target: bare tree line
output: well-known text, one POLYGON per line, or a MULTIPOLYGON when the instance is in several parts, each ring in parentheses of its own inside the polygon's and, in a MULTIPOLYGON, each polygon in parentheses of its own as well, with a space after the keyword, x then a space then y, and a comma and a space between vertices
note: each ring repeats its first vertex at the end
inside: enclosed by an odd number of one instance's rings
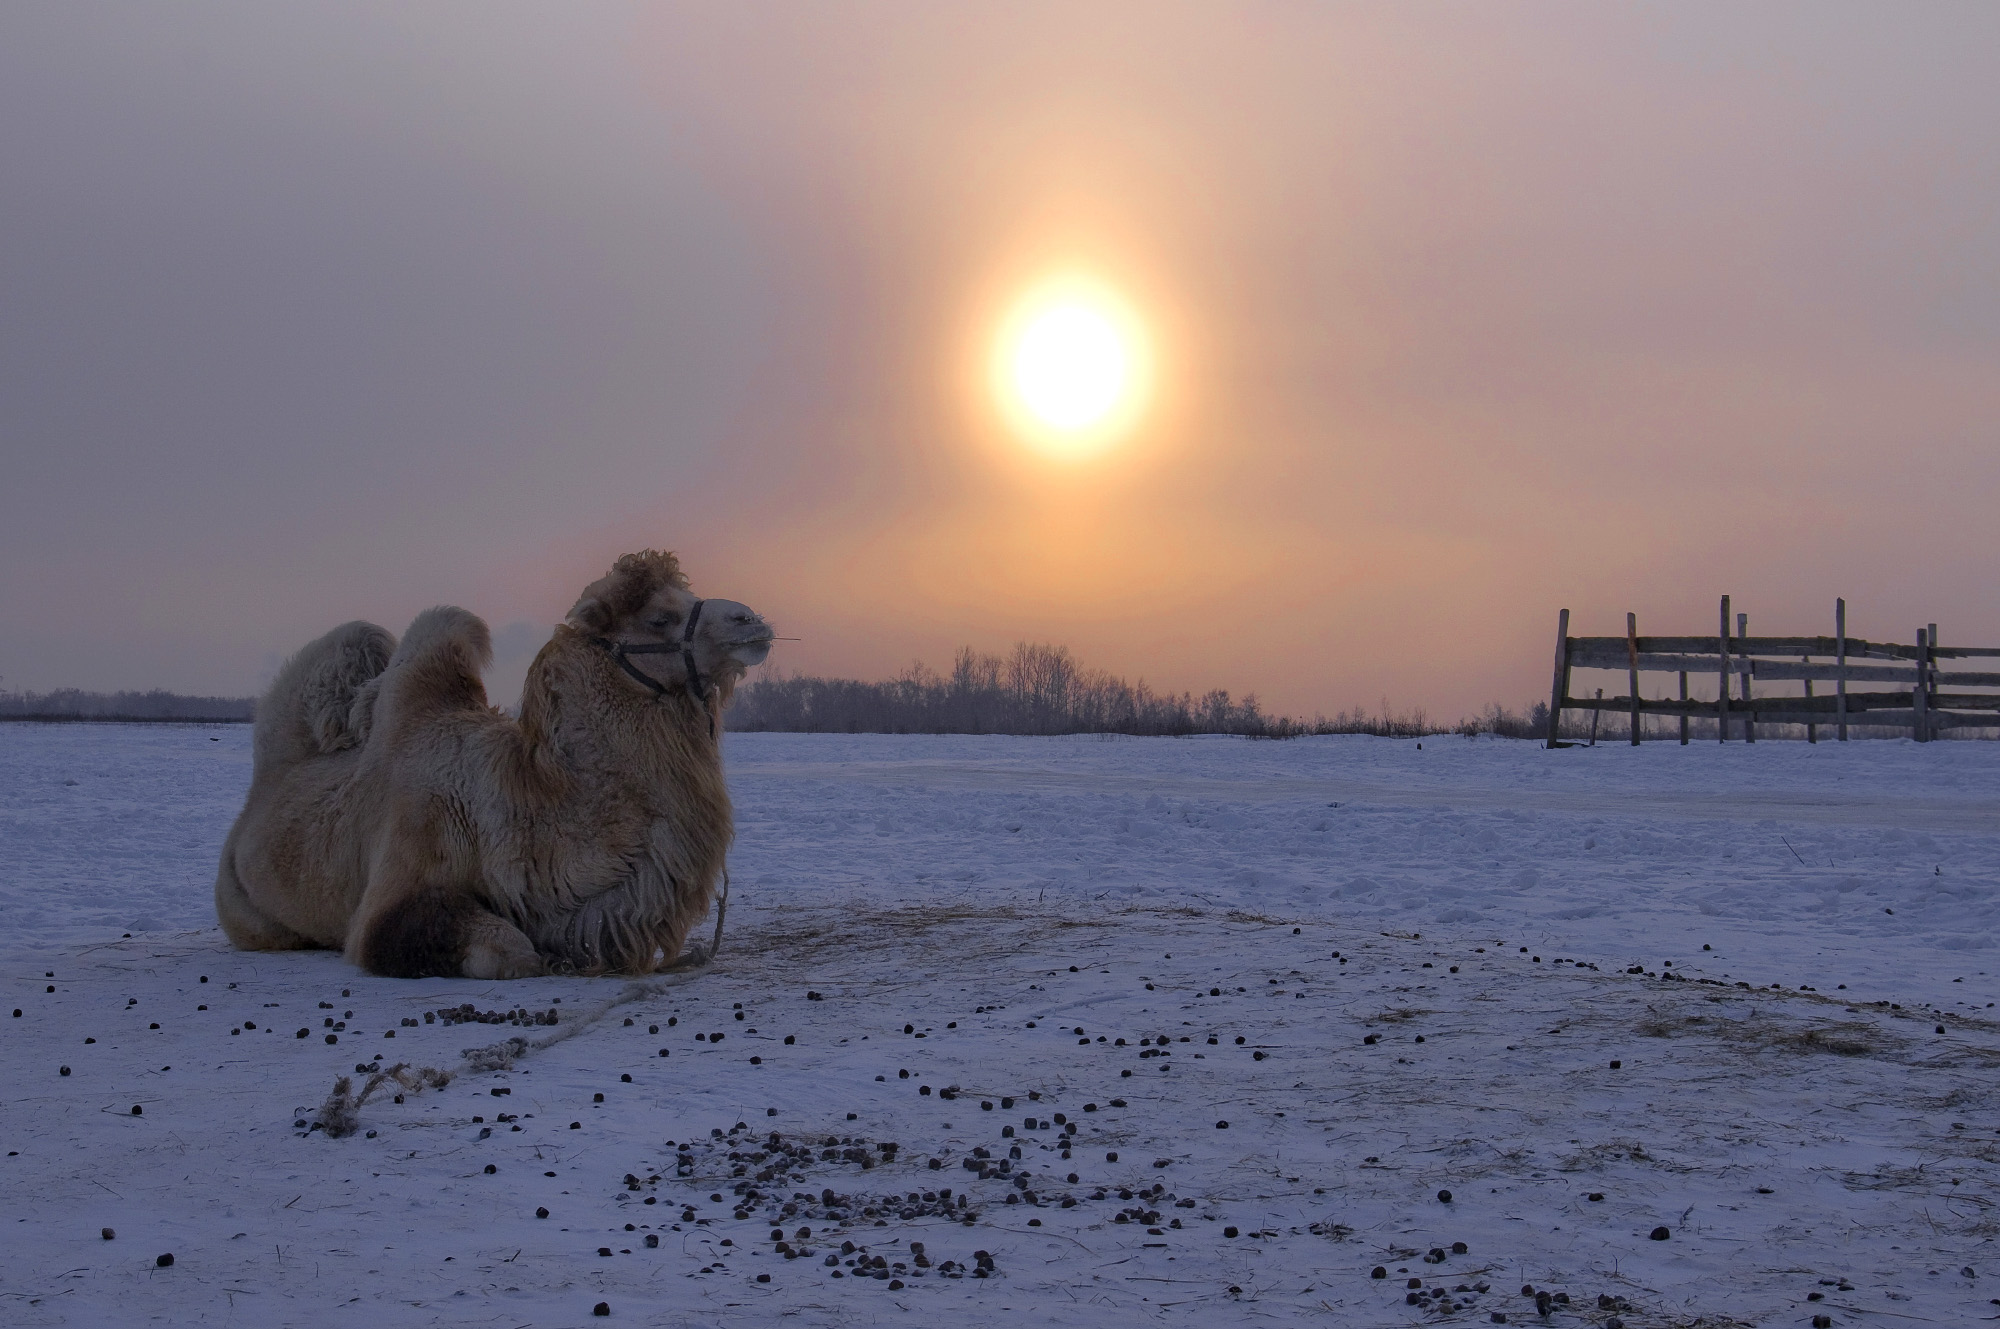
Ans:
POLYGON ((254 717, 255 699, 184 695, 161 690, 103 693, 67 688, 44 692, 0 691, 0 720, 82 721, 165 721, 246 722, 254 717))
POLYGON ((873 682, 812 676, 764 676, 739 689, 724 720, 734 731, 1044 735, 1090 733, 1162 736, 1225 734, 1270 738, 1342 733, 1415 738, 1438 733, 1497 733, 1513 737, 1537 737, 1547 714, 1518 716, 1495 704, 1482 715, 1452 723, 1437 723, 1420 707, 1398 713, 1385 701, 1377 714, 1358 709, 1305 720, 1266 713, 1254 693, 1237 699, 1228 691, 1166 693, 1081 664, 1066 646, 1022 642, 1006 657, 960 648, 947 675, 918 662, 893 680, 873 682))

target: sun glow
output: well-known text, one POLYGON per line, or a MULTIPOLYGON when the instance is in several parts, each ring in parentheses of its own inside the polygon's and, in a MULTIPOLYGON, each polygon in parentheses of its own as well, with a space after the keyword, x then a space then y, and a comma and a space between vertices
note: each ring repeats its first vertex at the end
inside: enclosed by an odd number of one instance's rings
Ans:
POLYGON ((994 361, 995 392, 1018 433, 1035 446, 1058 456, 1077 457, 1094 453, 1126 433, 1140 414, 1146 387, 1146 344, 1138 320, 1116 294, 1093 282, 1069 279, 1046 283, 1019 302, 1002 326, 994 361))

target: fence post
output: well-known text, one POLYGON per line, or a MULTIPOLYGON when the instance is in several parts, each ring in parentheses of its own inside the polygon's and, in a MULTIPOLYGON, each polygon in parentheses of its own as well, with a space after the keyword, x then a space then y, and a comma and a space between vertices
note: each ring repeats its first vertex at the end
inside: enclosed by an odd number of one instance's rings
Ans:
MULTIPOLYGON (((1741 657, 1746 667, 1741 673, 1741 699, 1744 704, 1743 726, 1745 742, 1755 743, 1755 709, 1752 703, 1752 677, 1749 667, 1750 659, 1746 653, 1741 657)), ((1739 644, 1747 638, 1747 614, 1740 612, 1737 616, 1737 633, 1739 644)))
POLYGON ((1925 665, 1922 672, 1926 697, 1926 742, 1934 740, 1941 728, 1936 718, 1939 707, 1936 693, 1937 681, 1937 653, 1939 644, 1937 624, 1933 623, 1928 626, 1928 648, 1925 665))
POLYGON ((1836 677, 1837 697, 1836 713, 1838 741, 1847 741, 1847 654, 1844 598, 1836 598, 1836 651, 1837 673, 1836 677))
POLYGON ((1564 704, 1566 700, 1569 671, 1568 631, 1570 611, 1565 607, 1559 612, 1558 632, 1555 650, 1553 678, 1546 739, 1546 748, 1553 749, 1563 746, 1559 739, 1559 725, 1564 704))
POLYGON ((1719 655, 1719 688, 1717 710, 1719 742, 1727 743, 1729 708, 1729 630, 1730 596, 1723 595, 1720 605, 1719 655))
POLYGON ((1641 717, 1639 695, 1638 651, 1636 641, 1636 615, 1628 611, 1627 620, 1627 639, 1629 670, 1631 733, 1630 740, 1633 747, 1641 743, 1641 717))
POLYGON ((1917 637, 1916 677, 1912 692, 1912 718, 1913 740, 1920 743, 1928 741, 1927 697, 1925 683, 1929 646, 1928 635, 1925 629, 1918 629, 1917 637))
MULTIPOLYGON (((1679 719, 1679 740, 1681 745, 1686 746, 1690 740, 1690 718, 1684 710, 1679 719)), ((1688 701, 1688 671, 1682 670, 1679 674, 1679 698, 1683 705, 1688 701)))
MULTIPOLYGON (((1594 748, 1597 738, 1598 723, 1602 713, 1601 706, 1592 708, 1592 718, 1587 746, 1594 748)), ((1595 690, 1595 699, 1601 703, 1603 689, 1599 688, 1595 690)))
MULTIPOLYGON (((1809 744, 1817 744, 1817 725, 1810 718, 1807 723, 1807 735, 1809 744)), ((1814 697, 1813 680, 1807 677, 1804 681, 1804 695, 1809 700, 1814 697)), ((1810 655, 1801 655, 1802 663, 1810 664, 1810 655)))

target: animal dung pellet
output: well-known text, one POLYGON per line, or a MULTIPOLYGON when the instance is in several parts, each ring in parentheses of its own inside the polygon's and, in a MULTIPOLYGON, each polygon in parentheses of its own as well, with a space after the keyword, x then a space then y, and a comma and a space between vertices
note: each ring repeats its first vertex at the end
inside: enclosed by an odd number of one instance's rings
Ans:
POLYGON ((1439 1202, 1448 1204, 1452 1202, 1453 1198, 1452 1192, 1447 1189, 1441 1189, 1436 1193, 1436 1197, 1439 1202))
POLYGON ((1609 1063, 1609 1069, 1615 1070, 1622 1069, 1622 1060, 1613 1059, 1609 1063))
POLYGON ((130 1115, 135 1116, 139 1116, 143 1115, 143 1109, 141 1105, 133 1104, 130 1110, 130 1115))
POLYGON ((485 1165, 483 1170, 485 1174, 490 1175, 497 1173, 497 1166, 491 1162, 485 1165))
POLYGON ((600 1103, 604 1102, 604 1094, 601 1092, 595 1092, 593 1095, 593 1103, 600 1103))
POLYGON ((1591 1202, 1602 1202, 1605 1198, 1603 1192, 1592 1192, 1587 1195, 1586 1199, 1591 1202))
POLYGON ((171 1253, 162 1253, 156 1257, 155 1263, 157 1268, 165 1268, 172 1267, 175 1262, 175 1256, 171 1253))
POLYGON ((629 1073, 622 1073, 620 1079, 622 1083, 632 1083, 632 1078, 629 1073))
POLYGON ((608 1317, 611 1313, 610 1308, 607 1302, 599 1302, 594 1305, 592 1311, 593 1316, 602 1317, 608 1317))
POLYGON ((1671 1233, 1668 1227, 1661 1225, 1654 1228, 1649 1235, 1651 1240, 1662 1241, 1670 1239, 1671 1233))
POLYGON ((1235 1239, 1239 1234, 1239 1229, 1234 1226, 1226 1226, 1223 1231, 1224 1238, 1235 1239))
POLYGON ((536 1219, 547 1219, 550 1215, 550 1211, 545 1207, 538 1207, 535 1212, 536 1219))
POLYGON ((1229 1124, 1227 1120, 1218 1120, 1215 1124, 1215 1128, 1219 1130, 1223 1130, 1228 1128, 1229 1124))
POLYGON ((107 1241, 113 1240, 116 1234, 114 1229, 109 1227, 102 1227, 100 1233, 101 1239, 107 1241))

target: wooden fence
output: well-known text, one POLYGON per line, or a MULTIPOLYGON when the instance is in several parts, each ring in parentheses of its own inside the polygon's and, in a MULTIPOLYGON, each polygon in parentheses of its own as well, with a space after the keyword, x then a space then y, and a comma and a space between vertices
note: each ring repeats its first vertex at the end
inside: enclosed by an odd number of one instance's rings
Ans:
POLYGON ((1547 739, 1549 748, 1570 746, 1558 740, 1560 719, 1565 708, 1629 713, 1632 745, 1641 742, 1643 715, 1678 716, 1680 743, 1688 744, 1690 718, 1714 718, 1720 741, 1728 741, 1732 729, 1753 743, 1758 723, 1804 724, 1809 741, 1817 742, 1821 726, 1832 726, 1844 742, 1852 725, 1908 728, 1917 742, 1929 741, 1947 728, 2000 728, 2000 673, 1942 669, 1942 662, 2000 657, 2000 648, 1945 647, 1938 644, 1936 624, 1917 630, 1914 645, 1865 641, 1845 635, 1845 600, 1837 601, 1832 637, 1749 637, 1747 615, 1737 614, 1732 635, 1730 598, 1723 596, 1717 637, 1643 637, 1629 612, 1624 637, 1569 637, 1569 610, 1560 611, 1547 739), (1628 675, 1628 696, 1582 698, 1569 695, 1572 669, 1618 670, 1628 675), (1641 698, 1641 673, 1678 674, 1678 697, 1641 698), (1717 679, 1717 700, 1690 700, 1689 677, 1717 679), (1803 687, 1797 694, 1758 693, 1768 682, 1803 687), (1815 693, 1815 683, 1832 685, 1831 692, 1815 693))

